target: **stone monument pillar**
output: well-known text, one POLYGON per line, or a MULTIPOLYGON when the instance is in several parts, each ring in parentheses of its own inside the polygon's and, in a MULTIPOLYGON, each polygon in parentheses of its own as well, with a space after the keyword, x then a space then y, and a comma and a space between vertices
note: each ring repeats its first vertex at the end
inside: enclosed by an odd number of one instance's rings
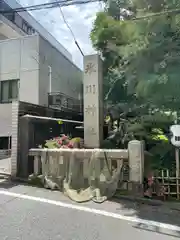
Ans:
POLYGON ((102 61, 99 55, 95 54, 96 55, 89 55, 84 57, 84 142, 86 147, 89 148, 99 148, 101 145, 103 138, 104 113, 103 112, 103 80, 102 61))
POLYGON ((128 143, 129 164, 129 168, 130 170, 129 175, 129 179, 132 184, 132 190, 134 195, 142 195, 142 190, 144 174, 144 142, 136 140, 134 140, 128 143))

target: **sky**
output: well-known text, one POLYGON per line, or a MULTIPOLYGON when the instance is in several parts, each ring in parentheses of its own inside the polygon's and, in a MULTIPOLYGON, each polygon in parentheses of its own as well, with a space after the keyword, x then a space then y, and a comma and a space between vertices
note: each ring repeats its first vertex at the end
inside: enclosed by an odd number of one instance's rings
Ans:
MULTIPOLYGON (((91 42, 89 38, 90 31, 91 31, 96 14, 98 11, 102 10, 102 6, 100 2, 95 3, 91 3, 82 5, 70 6, 62 8, 63 13, 75 36, 78 43, 84 54, 84 55, 96 53, 92 47, 91 42)), ((76 65, 82 69, 83 65, 83 58, 80 52, 75 44, 72 36, 69 30, 64 22, 60 13, 60 8, 56 8, 52 9, 36 11, 31 12, 36 19, 72 54, 73 61, 76 65)), ((53 0, 20 0, 18 1, 21 5, 25 6, 38 4, 45 3, 52 1, 53 0)))

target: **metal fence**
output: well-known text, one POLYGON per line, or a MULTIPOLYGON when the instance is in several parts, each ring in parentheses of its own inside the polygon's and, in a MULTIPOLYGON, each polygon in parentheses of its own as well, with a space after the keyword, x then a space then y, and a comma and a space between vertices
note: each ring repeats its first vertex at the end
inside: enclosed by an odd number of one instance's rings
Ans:
POLYGON ((48 93, 48 106, 54 109, 56 109, 68 111, 72 112, 81 113, 83 112, 83 101, 81 100, 75 99, 67 95, 60 92, 50 92, 52 93, 48 93))

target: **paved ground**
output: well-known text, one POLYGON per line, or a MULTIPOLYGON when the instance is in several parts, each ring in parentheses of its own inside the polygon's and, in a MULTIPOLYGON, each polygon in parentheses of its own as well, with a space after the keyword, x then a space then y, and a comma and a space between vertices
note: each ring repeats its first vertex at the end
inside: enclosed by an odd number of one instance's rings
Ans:
POLYGON ((170 211, 169 209, 161 207, 155 207, 144 205, 140 205, 124 201, 117 202, 109 201, 99 205, 91 202, 80 204, 74 203, 59 192, 53 192, 43 189, 22 185, 15 185, 5 181, 1 181, 0 186, 0 240, 58 240, 110 240, 123 239, 130 240, 134 239, 151 240, 157 238, 161 240, 174 240, 180 237, 180 212, 176 211, 170 211))

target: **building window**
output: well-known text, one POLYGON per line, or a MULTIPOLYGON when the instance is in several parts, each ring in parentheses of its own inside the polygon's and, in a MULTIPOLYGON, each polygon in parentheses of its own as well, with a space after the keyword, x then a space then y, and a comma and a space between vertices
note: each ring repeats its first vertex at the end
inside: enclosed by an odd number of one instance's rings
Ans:
POLYGON ((2 13, 2 15, 12 22, 16 24, 19 28, 29 35, 31 35, 35 33, 35 29, 32 28, 28 23, 24 21, 22 17, 16 12, 7 4, 4 1, 0 0, 0 10, 3 11, 7 11, 4 13, 2 13))
POLYGON ((3 1, 0 1, 0 10, 2 11, 6 11, 6 13, 1 14, 6 17, 8 20, 13 21, 14 21, 14 12, 10 10, 12 10, 11 7, 8 7, 10 6, 3 1))
POLYGON ((19 80, 17 79, 13 80, 2 81, 0 82, 1 92, 0 99, 2 104, 3 103, 9 103, 13 101, 11 100, 15 100, 18 99, 18 90, 19 80))
POLYGON ((28 35, 31 35, 35 33, 35 30, 31 27, 29 25, 28 30, 28 35))
POLYGON ((35 31, 29 24, 24 21, 23 20, 22 30, 28 34, 29 35, 31 35, 35 33, 35 31))
POLYGON ((22 27, 23 31, 27 33, 28 29, 28 26, 24 21, 22 27))

